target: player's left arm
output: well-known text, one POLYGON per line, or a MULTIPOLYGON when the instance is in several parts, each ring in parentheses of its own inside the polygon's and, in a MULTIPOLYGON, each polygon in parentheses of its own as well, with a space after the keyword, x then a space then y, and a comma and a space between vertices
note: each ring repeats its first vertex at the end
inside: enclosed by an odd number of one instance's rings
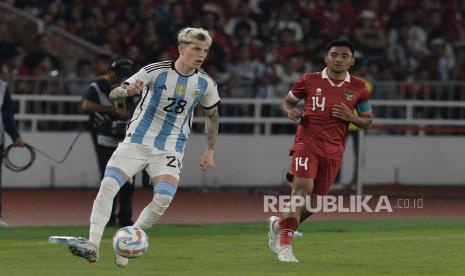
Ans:
POLYGON ((205 130, 207 137, 207 147, 200 159, 200 167, 202 171, 206 171, 215 166, 214 161, 214 151, 219 129, 219 121, 218 106, 208 109, 204 109, 206 117, 205 130))
POLYGON ((373 123, 373 115, 371 105, 369 101, 370 95, 368 88, 365 82, 362 82, 360 86, 356 89, 360 89, 360 96, 357 101, 355 108, 357 112, 355 113, 353 110, 343 103, 337 104, 332 107, 332 116, 340 119, 344 121, 352 123, 359 128, 363 129, 367 129, 371 127, 373 123))
POLYGON ((370 128, 373 122, 373 116, 371 108, 369 102, 358 103, 357 108, 358 115, 353 112, 348 106, 343 103, 337 104, 332 107, 332 116, 340 119, 347 122, 351 122, 359 128, 366 129, 370 128))

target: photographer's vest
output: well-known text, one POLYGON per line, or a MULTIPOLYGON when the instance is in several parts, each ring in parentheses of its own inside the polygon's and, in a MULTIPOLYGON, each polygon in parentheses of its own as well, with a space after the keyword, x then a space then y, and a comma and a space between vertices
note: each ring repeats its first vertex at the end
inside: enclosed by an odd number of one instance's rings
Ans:
MULTIPOLYGON (((99 132, 97 135, 97 143, 100 145, 108 147, 117 147, 118 143, 121 142, 121 139, 118 139, 112 136, 99 132)), ((108 98, 106 94, 102 92, 99 86, 96 82, 94 82, 89 85, 94 88, 97 93, 99 101, 99 104, 106 106, 113 106, 113 105, 112 101, 108 98)), ((95 111, 94 116, 106 116, 102 114, 95 111)))
POLYGON ((3 105, 4 101, 4 97, 6 93, 7 85, 8 85, 6 81, 0 80, 0 145, 3 145, 4 143, 4 134, 5 130, 3 120, 3 113, 1 112, 3 105))

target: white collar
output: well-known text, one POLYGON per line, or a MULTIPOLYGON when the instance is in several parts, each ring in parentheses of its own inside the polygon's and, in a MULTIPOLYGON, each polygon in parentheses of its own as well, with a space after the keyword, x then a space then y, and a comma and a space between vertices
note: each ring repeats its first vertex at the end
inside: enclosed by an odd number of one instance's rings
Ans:
POLYGON ((329 77, 327 71, 327 66, 322 72, 322 79, 327 79, 331 86, 335 86, 340 87, 346 82, 350 83, 351 78, 349 72, 346 72, 346 75, 344 80, 338 84, 336 85, 329 77))

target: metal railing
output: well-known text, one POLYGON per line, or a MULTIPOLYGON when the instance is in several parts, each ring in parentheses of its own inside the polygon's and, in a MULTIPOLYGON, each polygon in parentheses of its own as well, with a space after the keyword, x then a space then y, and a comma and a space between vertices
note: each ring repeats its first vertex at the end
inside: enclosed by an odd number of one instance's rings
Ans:
MULTIPOLYGON (((389 125, 400 126, 424 126, 465 127, 465 116, 459 117, 465 113, 465 101, 461 101, 401 100, 371 100, 372 105, 375 112, 379 109, 385 107, 401 109, 403 112, 396 113, 395 116, 376 117, 375 122, 377 126, 389 125), (433 111, 438 110, 440 111, 431 118, 418 117, 418 110, 424 110, 429 108, 433 111), (451 109, 456 110, 457 117, 449 117, 447 111, 451 109)), ((81 96, 61 95, 14 95, 13 99, 17 102, 18 108, 16 119, 30 131, 40 131, 38 124, 46 122, 79 122, 84 123, 88 120, 88 116, 81 113, 80 108, 81 96)), ((261 135, 268 135, 273 133, 272 128, 277 125, 293 125, 290 120, 281 116, 279 109, 282 102, 282 99, 241 99, 223 98, 221 112, 221 123, 228 125, 250 125, 250 134, 261 135)), ((194 119, 193 123, 203 123, 204 119, 199 112, 194 119)))
POLYGON ((38 76, 21 76, 14 75, 10 76, 1 76, 9 82, 9 87, 11 94, 26 94, 39 96, 44 95, 84 95, 86 92, 90 83, 96 79, 94 78, 64 77, 38 76))

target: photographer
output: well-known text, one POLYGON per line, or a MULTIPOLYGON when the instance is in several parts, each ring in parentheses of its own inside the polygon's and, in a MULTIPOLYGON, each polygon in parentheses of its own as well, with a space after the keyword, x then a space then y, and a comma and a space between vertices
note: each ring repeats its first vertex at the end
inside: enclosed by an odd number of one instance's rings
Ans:
MULTIPOLYGON (((96 81, 90 84, 87 92, 82 103, 82 107, 83 111, 90 114, 90 130, 95 144, 101 177, 103 179, 106 164, 119 143, 124 139, 126 124, 131 115, 131 111, 135 105, 136 101, 134 97, 116 100, 110 100, 108 96, 112 89, 120 85, 123 80, 132 75, 133 68, 133 63, 128 59, 120 57, 110 61, 109 69, 107 73, 98 77, 96 81)), ((128 181, 122 187, 119 192, 119 213, 115 216, 116 202, 116 197, 114 201, 111 216, 107 226, 125 226, 132 225, 132 201, 134 189, 134 185, 128 181)))
POLYGON ((0 117, 0 227, 8 225, 2 220, 2 201, 1 186, 2 188, 1 173, 2 165, 4 149, 4 132, 6 131, 12 140, 15 146, 22 147, 24 146, 24 142, 17 130, 14 120, 13 103, 8 88, 8 83, 0 79, 0 110, 1 108, 0 117))

